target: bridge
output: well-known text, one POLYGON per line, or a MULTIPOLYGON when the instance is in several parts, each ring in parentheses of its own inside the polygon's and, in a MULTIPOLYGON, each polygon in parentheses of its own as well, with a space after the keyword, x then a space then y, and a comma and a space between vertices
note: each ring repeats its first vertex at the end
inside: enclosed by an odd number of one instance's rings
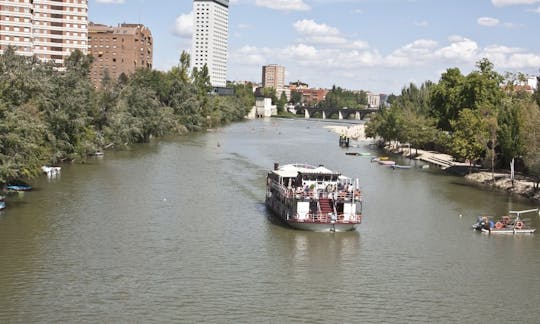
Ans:
POLYGON ((295 107, 296 114, 304 114, 306 119, 312 118, 317 115, 320 115, 320 118, 325 119, 335 117, 340 120, 345 119, 350 119, 363 120, 368 114, 375 113, 380 109, 376 108, 328 108, 306 107, 299 107, 295 107))

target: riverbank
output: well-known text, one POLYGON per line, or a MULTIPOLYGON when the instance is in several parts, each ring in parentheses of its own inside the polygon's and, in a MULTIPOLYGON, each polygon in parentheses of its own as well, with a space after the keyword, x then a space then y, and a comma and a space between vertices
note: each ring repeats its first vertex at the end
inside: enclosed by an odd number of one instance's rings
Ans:
POLYGON ((469 181, 512 193, 540 202, 540 190, 534 190, 535 183, 531 178, 520 175, 516 175, 514 181, 511 180, 510 174, 506 173, 497 172, 492 175, 492 172, 480 171, 482 172, 477 172, 466 175, 465 178, 469 181))
MULTIPOLYGON (((396 154, 400 154, 408 158, 414 157, 413 159, 422 161, 438 167, 446 171, 464 176, 469 182, 518 195, 532 200, 540 202, 540 190, 534 190, 535 183, 532 178, 521 175, 516 175, 514 181, 512 181, 509 173, 496 172, 493 177, 492 172, 480 171, 473 171, 473 173, 468 172, 469 165, 466 163, 457 162, 451 155, 430 151, 406 147, 404 148, 399 145, 390 145, 385 147, 386 151, 396 154)), ((357 125, 345 126, 337 125, 325 126, 323 127, 337 134, 346 136, 354 140, 361 141, 372 140, 365 136, 365 125, 357 125)))

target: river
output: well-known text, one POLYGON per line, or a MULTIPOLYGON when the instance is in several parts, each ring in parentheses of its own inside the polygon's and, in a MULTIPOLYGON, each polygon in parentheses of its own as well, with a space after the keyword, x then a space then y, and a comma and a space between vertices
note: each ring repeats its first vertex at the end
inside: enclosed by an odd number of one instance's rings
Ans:
MULTIPOLYGON (((332 122, 272 119, 243 122, 202 134, 162 139, 121 152, 107 152, 103 159, 91 159, 85 164, 64 165, 58 179, 48 179, 44 176, 33 183, 35 190, 22 195, 8 196, 8 208, 0 214, 0 323, 412 323, 538 323, 540 319, 540 234, 517 236, 491 236, 473 231, 471 225, 479 215, 503 215, 509 210, 536 208, 531 202, 499 192, 492 192, 467 184, 464 179, 447 175, 435 169, 392 170, 370 162, 368 158, 346 156, 338 144, 338 136, 322 127, 332 122), (264 206, 265 175, 275 162, 303 162, 323 165, 360 180, 364 201, 364 222, 352 233, 315 233, 292 230, 275 223, 264 206)), ((363 145, 352 150, 377 153, 371 146, 363 145)), ((540 218, 533 214, 528 222, 535 227, 540 226, 540 218)))

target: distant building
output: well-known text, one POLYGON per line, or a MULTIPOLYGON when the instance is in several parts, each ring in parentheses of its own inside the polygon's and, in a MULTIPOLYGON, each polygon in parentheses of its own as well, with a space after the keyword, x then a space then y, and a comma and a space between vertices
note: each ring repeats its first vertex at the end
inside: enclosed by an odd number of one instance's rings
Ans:
POLYGON ((17 54, 28 56, 36 56, 39 60, 57 63, 62 68, 65 59, 76 49, 87 55, 88 23, 88 0, 1 0, 0 5, 0 55, 9 46, 14 46, 17 54))
POLYGON ((528 76, 527 79, 527 84, 533 91, 537 89, 538 83, 539 82, 536 76, 528 76))
POLYGON ((133 73, 139 68, 152 68, 153 60, 153 40, 152 35, 149 29, 143 25, 139 24, 121 24, 116 27, 112 27, 99 24, 90 23, 89 28, 89 49, 88 53, 94 57, 94 61, 91 68, 91 80, 96 87, 99 87, 106 72, 108 73, 111 79, 115 81, 123 73, 128 76, 133 73))
POLYGON ((289 88, 293 91, 297 89, 308 89, 309 87, 310 86, 306 83, 302 82, 298 80, 299 81, 291 82, 289 84, 289 88))
POLYGON ((273 88, 277 90, 284 89, 285 85, 285 67, 274 64, 270 64, 262 67, 262 81, 263 87, 268 88, 273 88))
POLYGON ((256 98, 256 102, 255 106, 256 112, 256 116, 260 118, 261 117, 269 117, 273 115, 277 115, 277 107, 276 105, 272 105, 271 98, 266 98, 258 97, 260 98, 256 98))
POLYGON ((193 0, 193 33, 191 59, 192 59, 191 66, 200 70, 206 65, 208 69, 210 78, 210 83, 215 87, 226 87, 227 67, 228 39, 228 20, 229 0, 193 0))
POLYGON ((322 88, 317 89, 307 88, 309 89, 303 88, 296 88, 295 90, 291 89, 291 92, 295 92, 303 94, 302 95, 302 103, 309 106, 314 105, 324 100, 325 100, 326 96, 329 91, 326 89, 320 89, 322 88))
POLYGON ((369 92, 367 94, 368 108, 379 108, 381 105, 381 96, 378 94, 376 94, 369 92))

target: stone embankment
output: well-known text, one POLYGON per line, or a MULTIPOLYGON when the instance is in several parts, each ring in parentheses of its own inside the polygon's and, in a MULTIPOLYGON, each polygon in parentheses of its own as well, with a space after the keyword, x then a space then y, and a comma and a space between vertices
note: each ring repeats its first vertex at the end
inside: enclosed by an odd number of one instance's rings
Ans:
POLYGON ((501 190, 516 194, 533 200, 540 201, 540 190, 535 190, 534 188, 535 184, 533 179, 520 175, 516 175, 514 181, 511 180, 510 174, 497 172, 493 174, 490 172, 477 172, 466 175, 465 178, 470 181, 492 187, 501 190))
POLYGON ((346 126, 338 125, 334 125, 324 126, 324 128, 328 129, 333 132, 348 137, 353 140, 362 141, 367 139, 365 136, 365 127, 362 123, 357 125, 346 126))
MULTIPOLYGON (((387 151, 409 157, 414 155, 414 159, 420 160, 439 167, 444 170, 457 174, 465 175, 466 179, 474 183, 509 192, 540 202, 540 190, 535 190, 535 184, 533 179, 522 175, 516 175, 513 182, 509 173, 503 173, 499 172, 495 173, 493 178, 492 173, 483 171, 470 173, 468 172, 469 164, 457 162, 453 157, 449 155, 431 151, 417 150, 413 148, 405 147, 398 145, 385 147, 387 151)), ((324 127, 335 133, 346 136, 354 140, 361 141, 372 140, 365 137, 365 126, 361 125, 342 126, 333 125, 324 127)))

